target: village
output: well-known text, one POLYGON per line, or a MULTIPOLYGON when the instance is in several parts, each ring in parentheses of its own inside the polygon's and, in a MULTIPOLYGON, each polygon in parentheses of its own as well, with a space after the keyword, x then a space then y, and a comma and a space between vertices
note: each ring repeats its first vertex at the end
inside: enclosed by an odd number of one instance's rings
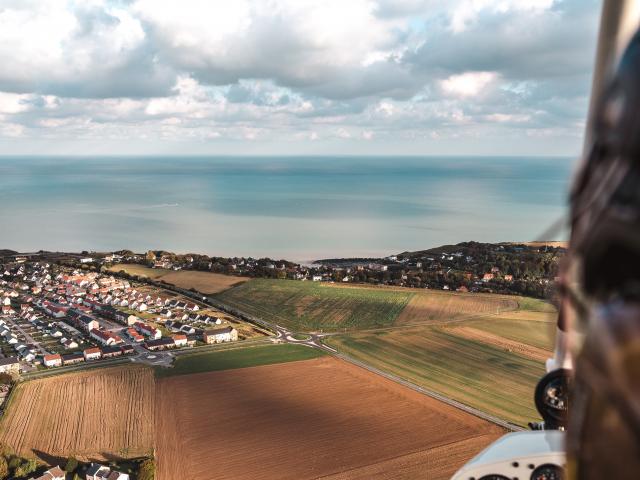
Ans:
POLYGON ((380 258, 347 258, 318 260, 307 264, 266 258, 238 257, 230 258, 191 254, 178 254, 162 251, 149 251, 144 254, 122 251, 105 254, 92 253, 76 258, 74 265, 98 268, 106 265, 116 270, 119 263, 135 263, 156 269, 205 271, 235 276, 246 276, 254 278, 272 278, 319 282, 362 283, 402 287, 453 290, 464 292, 495 293, 525 295, 541 298, 548 298, 556 279, 558 262, 565 252, 564 246, 551 243, 532 244, 464 242, 456 245, 449 245, 416 252, 405 252, 380 258))
POLYGON ((0 372, 15 376, 21 373, 127 357, 171 360, 159 356, 158 352, 183 349, 204 345, 232 342, 245 338, 235 327, 250 331, 241 321, 225 313, 214 311, 191 299, 144 284, 138 284, 101 273, 76 270, 43 261, 30 262, 18 260, 0 267, 0 372))

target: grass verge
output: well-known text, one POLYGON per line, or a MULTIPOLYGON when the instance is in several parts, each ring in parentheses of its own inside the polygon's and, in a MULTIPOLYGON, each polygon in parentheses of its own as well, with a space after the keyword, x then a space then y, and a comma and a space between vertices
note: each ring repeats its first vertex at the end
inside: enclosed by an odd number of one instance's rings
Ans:
POLYGON ((234 369, 312 359, 325 355, 322 351, 305 346, 288 344, 274 344, 228 350, 194 354, 178 357, 173 368, 156 368, 156 376, 161 377, 234 369))

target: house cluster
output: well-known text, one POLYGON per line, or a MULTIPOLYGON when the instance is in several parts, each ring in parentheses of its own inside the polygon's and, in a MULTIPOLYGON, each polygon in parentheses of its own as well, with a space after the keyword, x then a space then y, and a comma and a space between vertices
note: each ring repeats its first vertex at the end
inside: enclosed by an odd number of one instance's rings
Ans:
POLYGON ((120 346, 113 346, 93 347, 87 348, 82 351, 65 354, 48 354, 43 356, 43 365, 50 368, 70 365, 97 360, 117 357, 134 353, 134 348, 130 345, 124 345, 120 346))
MULTIPOLYGON (((84 480, 130 480, 130 475, 125 473, 120 472, 107 466, 97 463, 91 463, 88 466, 84 475, 84 480)), ((37 477, 32 477, 28 480, 66 480, 67 474, 63 469, 58 466, 56 466, 47 470, 41 475, 37 477)))
POLYGON ((135 287, 128 281, 80 268, 76 269, 49 264, 45 261, 14 262, 0 266, 0 302, 3 308, 0 317, 0 355, 13 356, 35 368, 40 364, 48 368, 70 365, 106 358, 111 358, 135 352, 135 345, 139 344, 151 351, 194 346, 197 342, 208 343, 232 342, 238 340, 238 332, 221 318, 201 311, 201 307, 191 299, 161 294, 163 290, 147 286, 135 287), (170 333, 163 338, 164 329, 157 325, 164 325, 170 333), (119 330, 114 328, 114 322, 126 327, 119 330), (12 349, 11 355, 3 353, 6 348, 12 349))
POLYGON ((45 262, 21 262, 3 266, 0 270, 0 296, 3 305, 11 308, 0 319, 0 338, 13 348, 22 362, 34 366, 39 362, 46 367, 54 367, 133 353, 133 348, 125 344, 118 335, 100 328, 100 324, 93 315, 92 303, 96 296, 126 290, 129 286, 128 282, 94 273, 66 272, 45 262))
MULTIPOLYGON (((10 347, 19 359, 29 362, 35 361, 38 351, 36 346, 28 342, 26 338, 16 327, 12 320, 12 316, 5 316, 5 318, 0 318, 0 336, 10 347)), ((11 358, 16 358, 12 356, 11 358)))

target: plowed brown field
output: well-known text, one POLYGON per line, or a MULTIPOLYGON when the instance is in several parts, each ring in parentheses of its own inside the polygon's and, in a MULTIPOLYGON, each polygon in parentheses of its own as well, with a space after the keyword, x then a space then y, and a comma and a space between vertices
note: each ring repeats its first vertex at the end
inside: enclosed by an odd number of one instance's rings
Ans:
POLYGON ((180 479, 197 480, 229 479, 404 478, 448 478, 463 463, 503 432, 498 427, 345 362, 325 357, 316 360, 165 378, 157 381, 156 442, 158 480, 180 479))
POLYGON ((30 381, 18 386, 13 394, 9 411, 5 414, 0 425, 0 441, 14 451, 29 457, 41 453, 64 457, 74 454, 80 458, 103 458, 107 456, 136 457, 150 454, 153 450, 154 428, 154 384, 153 371, 146 368, 127 367, 88 371, 30 381))

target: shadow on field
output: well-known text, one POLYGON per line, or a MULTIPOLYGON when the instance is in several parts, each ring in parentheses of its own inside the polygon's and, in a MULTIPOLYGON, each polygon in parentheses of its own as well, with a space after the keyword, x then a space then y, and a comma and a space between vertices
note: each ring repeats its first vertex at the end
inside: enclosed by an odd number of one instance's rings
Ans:
POLYGON ((62 457, 48 454, 48 453, 35 449, 31 450, 35 456, 40 460, 48 465, 52 466, 59 465, 62 469, 66 465, 67 457, 62 457))

